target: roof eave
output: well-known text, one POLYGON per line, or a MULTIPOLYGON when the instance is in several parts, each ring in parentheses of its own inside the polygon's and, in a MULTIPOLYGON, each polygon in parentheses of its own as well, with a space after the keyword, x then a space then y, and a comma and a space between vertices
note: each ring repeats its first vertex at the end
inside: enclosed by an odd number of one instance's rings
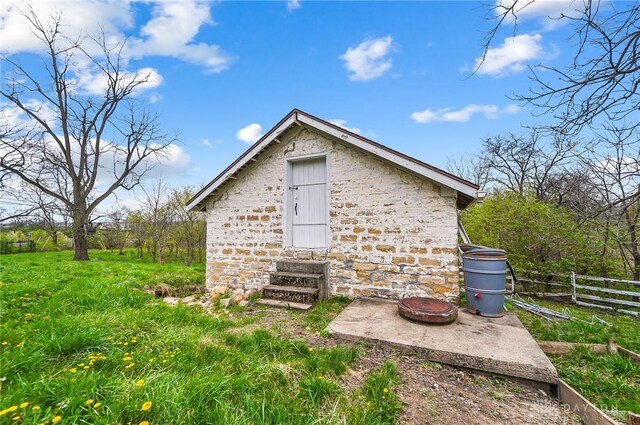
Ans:
POLYGON ((215 178, 188 201, 187 206, 189 210, 202 211, 209 196, 231 177, 243 169, 253 159, 279 139, 292 125, 301 124, 312 128, 336 140, 345 142, 397 166, 402 169, 421 176, 440 185, 456 190, 458 194, 457 206, 462 209, 471 204, 478 196, 478 187, 472 183, 411 157, 349 131, 343 128, 325 121, 299 110, 294 109, 215 178))
POLYGON ((192 211, 202 211, 206 200, 212 193, 230 177, 242 169, 249 162, 262 151, 267 148, 285 131, 296 122, 296 110, 294 109, 260 139, 250 147, 231 164, 195 195, 187 202, 187 208, 192 211))

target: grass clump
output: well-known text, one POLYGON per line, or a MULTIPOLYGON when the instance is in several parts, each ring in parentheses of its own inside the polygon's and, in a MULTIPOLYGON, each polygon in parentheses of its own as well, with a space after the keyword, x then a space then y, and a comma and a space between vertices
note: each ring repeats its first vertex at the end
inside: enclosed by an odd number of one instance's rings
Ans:
MULTIPOLYGON (((617 354, 595 354, 585 349, 579 348, 566 355, 552 355, 550 358, 561 378, 601 409, 640 412, 640 364, 631 361, 617 354)), ((582 343, 596 343, 605 344, 610 339, 616 340, 619 345, 636 352, 640 352, 640 323, 637 318, 626 315, 605 312, 584 307, 570 306, 550 301, 540 301, 535 303, 560 311, 568 309, 573 320, 548 321, 523 310, 516 309, 518 316, 537 341, 556 341, 582 343), (594 316, 608 322, 610 326, 600 323, 594 316)))
MULTIPOLYGON (((0 257, 0 403, 0 423, 82 423, 103 424, 148 422, 152 424, 189 423, 250 424, 391 423, 399 408, 392 389, 396 379, 393 366, 387 366, 371 375, 362 388, 354 389, 358 396, 352 397, 341 387, 339 378, 358 356, 358 350, 349 346, 309 347, 303 339, 290 340, 254 323, 245 329, 254 319, 210 314, 201 309, 179 305, 171 307, 141 289, 160 284, 176 288, 204 284, 204 267, 201 263, 190 266, 175 264, 159 266, 128 252, 122 256, 105 252, 92 252, 90 262, 73 262, 69 252, 7 255, 0 257)), ((319 330, 326 326, 331 314, 347 302, 339 300, 322 303, 309 317, 299 316, 301 323, 319 330)))
POLYGON ((301 312, 295 312, 300 325, 310 331, 316 332, 322 336, 328 336, 325 330, 333 318, 339 314, 347 305, 351 303, 350 299, 341 296, 337 296, 328 300, 317 302, 312 310, 303 313, 301 312))
POLYGON ((371 373, 367 377, 362 388, 356 390, 355 398, 361 402, 351 412, 348 424, 360 424, 364 425, 373 423, 380 424, 394 424, 401 410, 401 404, 394 391, 394 387, 399 383, 395 362, 387 361, 382 364, 378 370, 371 373))

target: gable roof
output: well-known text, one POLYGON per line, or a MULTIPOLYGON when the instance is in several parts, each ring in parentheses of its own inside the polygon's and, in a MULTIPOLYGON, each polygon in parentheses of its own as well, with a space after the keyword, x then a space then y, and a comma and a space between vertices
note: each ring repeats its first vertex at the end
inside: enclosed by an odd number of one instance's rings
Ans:
POLYGON ((457 191, 458 208, 465 208, 478 197, 478 186, 466 180, 359 135, 336 125, 323 120, 298 109, 294 109, 289 113, 239 157, 188 201, 187 206, 189 210, 202 210, 207 200, 214 192, 248 165, 265 150, 275 143, 281 143, 281 139, 289 130, 307 128, 353 148, 367 152, 380 159, 405 171, 457 191))

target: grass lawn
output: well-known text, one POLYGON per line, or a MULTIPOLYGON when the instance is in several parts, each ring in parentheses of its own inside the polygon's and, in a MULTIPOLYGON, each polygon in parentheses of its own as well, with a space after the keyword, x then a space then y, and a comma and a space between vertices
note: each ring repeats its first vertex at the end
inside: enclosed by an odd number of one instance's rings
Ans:
MULTIPOLYGON (((204 266, 158 265, 135 258, 132 251, 123 256, 106 252, 92 252, 90 262, 72 262, 70 252, 7 255, 0 257, 0 423, 178 424, 194 423, 229 424, 303 424, 323 423, 384 424, 394 422, 401 408, 393 388, 398 382, 394 363, 387 362, 369 374, 359 387, 343 388, 339 380, 359 354, 358 348, 349 346, 311 347, 303 340, 289 340, 262 326, 251 326, 254 317, 215 311, 209 314, 198 307, 170 307, 139 289, 148 285, 165 284, 174 286, 201 285, 204 280, 204 266)), ((321 304, 300 320, 309 329, 319 332, 332 314, 341 307, 339 302, 321 304)))
MULTIPOLYGON (((617 354, 598 355, 582 349, 578 349, 567 355, 552 355, 550 358, 562 378, 593 403, 606 410, 640 412, 640 365, 617 354)), ((510 311, 516 311, 520 319, 536 340, 591 343, 605 343, 612 337, 619 345, 636 352, 640 352, 640 319, 631 316, 604 312, 599 310, 582 307, 570 306, 549 301, 535 301, 539 304, 559 311, 568 308, 575 320, 548 321, 530 313, 514 307, 510 311), (601 324, 592 319, 594 314, 612 325, 610 326, 601 324)))

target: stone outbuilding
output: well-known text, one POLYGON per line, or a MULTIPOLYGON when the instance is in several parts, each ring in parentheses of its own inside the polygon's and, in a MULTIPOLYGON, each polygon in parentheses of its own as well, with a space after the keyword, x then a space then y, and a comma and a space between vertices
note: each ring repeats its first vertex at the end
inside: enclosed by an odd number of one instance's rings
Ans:
POLYGON ((309 302, 334 295, 400 298, 411 296, 430 296, 457 302, 459 296, 458 231, 458 210, 467 207, 477 197, 478 187, 470 182, 299 110, 294 109, 190 200, 189 209, 207 211, 207 286, 228 288, 237 295, 262 289, 266 298, 280 298, 274 295, 279 290, 292 293, 290 300, 309 302))

